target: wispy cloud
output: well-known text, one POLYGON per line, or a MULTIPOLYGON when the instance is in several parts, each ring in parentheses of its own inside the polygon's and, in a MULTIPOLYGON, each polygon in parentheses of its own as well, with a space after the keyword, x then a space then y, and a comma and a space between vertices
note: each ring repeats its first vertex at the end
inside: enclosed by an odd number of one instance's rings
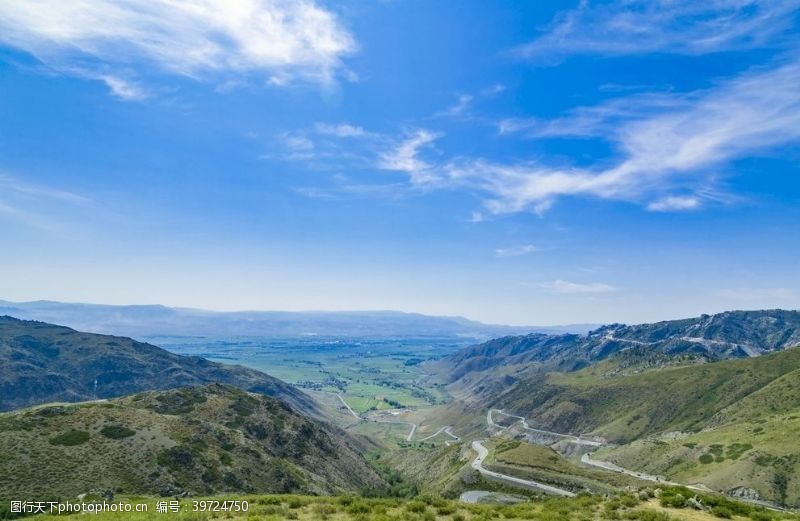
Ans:
POLYGON ((446 117, 452 117, 464 115, 468 111, 473 99, 473 95, 463 94, 458 96, 456 103, 446 109, 435 114, 435 116, 446 117))
POLYGON ((70 214, 76 209, 85 208, 92 203, 91 199, 84 196, 70 191, 29 183, 8 175, 0 173, 0 218, 5 217, 23 225, 42 231, 64 235, 66 231, 66 221, 65 214, 70 214))
MULTIPOLYGON (((729 204, 741 198, 725 192, 725 178, 733 160, 768 155, 781 147, 800 142, 800 59, 784 59, 767 67, 754 68, 736 76, 717 80, 712 87, 688 92, 661 92, 624 95, 593 106, 578 107, 550 120, 535 118, 504 120, 498 128, 506 135, 528 139, 584 138, 608 142, 613 153, 598 158, 594 163, 573 164, 563 159, 541 155, 533 160, 502 161, 483 157, 478 153, 453 154, 436 144, 445 134, 429 128, 407 129, 398 136, 371 132, 346 123, 316 125, 316 133, 343 138, 365 137, 347 150, 330 150, 331 156, 364 166, 407 173, 410 187, 430 189, 464 189, 480 195, 486 213, 498 215, 519 212, 543 214, 562 198, 594 198, 632 202, 654 212, 691 211, 718 204, 729 204)), ((293 133, 286 142, 298 152, 293 158, 304 159, 311 147, 305 132, 302 139, 293 133)))
POLYGON ((486 220, 486 218, 482 212, 474 211, 472 212, 471 212, 470 216, 467 220, 467 222, 475 223, 479 223, 487 221, 486 220))
POLYGON ((517 246, 505 248, 500 248, 495 250, 495 256, 501 258, 522 256, 539 251, 537 247, 531 244, 526 244, 517 246))
POLYGON ((599 282, 585 283, 577 283, 559 279, 543 284, 541 286, 557 293, 566 294, 590 294, 614 292, 618 289, 608 284, 599 282))
POLYGON ((4 195, 22 199, 33 200, 53 200, 66 202, 76 204, 82 204, 92 202, 89 198, 73 192, 29 183, 9 175, 0 173, 0 192, 4 195))
POLYGON ((737 158, 767 154, 775 147, 799 141, 800 132, 800 62, 793 61, 768 69, 757 69, 720 83, 713 88, 687 93, 638 95, 617 99, 595 107, 580 108, 559 119, 526 127, 529 138, 589 136, 610 141, 617 151, 615 160, 604 159, 595 166, 580 167, 558 164, 545 157, 531 162, 502 163, 477 157, 463 156, 436 162, 422 158, 423 149, 440 136, 430 131, 420 131, 407 139, 383 163, 384 167, 407 172, 412 183, 424 183, 429 186, 464 187, 484 193, 486 208, 497 214, 525 211, 544 212, 561 197, 593 197, 638 202, 654 211, 677 211, 697 208, 708 202, 725 201, 725 194, 714 188, 725 164, 737 158))
POLYGON ((481 95, 488 97, 492 97, 497 95, 507 90, 507 86, 501 83, 497 83, 492 85, 481 90, 481 95))
POLYGON ((113 95, 121 99, 131 101, 142 100, 148 97, 148 92, 137 82, 132 82, 118 76, 105 74, 97 77, 106 84, 113 95))
POLYGON ((779 43, 785 29, 791 25, 800 6, 798 0, 717 0, 710 2, 699 2, 691 0, 617 0, 607 3, 596 4, 584 1, 576 8, 559 13, 542 35, 515 50, 520 56, 543 61, 551 60, 572 54, 590 54, 613 55, 665 52, 692 55, 757 47, 772 43, 779 43))
POLYGON ((647 205, 648 210, 657 212, 682 211, 698 209, 702 203, 700 198, 693 196, 668 196, 652 202, 647 205))
POLYGON ((268 142, 268 151, 260 155, 260 159, 270 160, 275 159, 283 161, 307 161, 315 157, 315 153, 316 149, 314 141, 303 132, 299 131, 286 131, 280 133, 273 139, 268 142))
POLYGON ((64 73, 91 70, 118 96, 128 99, 140 98, 142 91, 131 81, 109 71, 118 68, 130 69, 142 64, 156 67, 164 72, 219 82, 251 74, 277 85, 286 84, 295 77, 326 83, 331 82, 342 65, 342 58, 357 49, 354 39, 331 12, 311 1, 289 2, 281 0, 206 0, 201 2, 162 0, 86 0, 79 2, 64 2, 57 0, 39 0, 32 2, 0 0, 0 42, 33 54, 45 64, 64 73))
POLYGON ((335 125, 323 123, 317 123, 315 126, 316 131, 321 134, 342 138, 355 137, 361 137, 369 134, 361 127, 352 125, 345 123, 335 124, 335 125))
POLYGON ((378 162, 378 167, 385 170, 401 171, 408 174, 412 183, 416 185, 427 185, 441 180, 439 173, 432 164, 420 158, 420 151, 431 144, 442 135, 422 128, 406 136, 388 150, 381 153, 378 162))

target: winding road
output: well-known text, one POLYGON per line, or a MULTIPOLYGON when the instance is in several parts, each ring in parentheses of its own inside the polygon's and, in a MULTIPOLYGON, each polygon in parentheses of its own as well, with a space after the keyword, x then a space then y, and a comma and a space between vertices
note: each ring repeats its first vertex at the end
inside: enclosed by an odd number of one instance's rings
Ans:
MULTIPOLYGON (((599 441, 591 440, 566 434, 529 427, 525 418, 518 416, 509 414, 504 412, 500 409, 490 409, 487 413, 487 423, 493 426, 502 427, 496 424, 492 419, 492 412, 496 412, 505 416, 513 418, 517 418, 523 429, 529 431, 562 439, 574 444, 595 447, 602 447, 603 443, 599 441)), ((502 428, 507 430, 510 426, 502 428)))
POLYGON ((581 463, 603 469, 609 471, 628 475, 642 480, 649 481, 672 486, 685 486, 687 488, 704 491, 709 491, 709 489, 702 487, 689 485, 685 485, 675 482, 669 481, 659 476, 644 473, 623 468, 611 462, 599 460, 595 460, 591 458, 591 453, 581 455, 581 463))
MULTIPOLYGON (((648 481, 669 486, 680 486, 700 492, 713 492, 713 490, 704 485, 691 485, 670 481, 662 477, 628 469, 607 461, 592 459, 592 453, 582 454, 581 463, 608 471, 628 475, 644 481, 648 481)), ((599 447, 605 446, 601 442, 586 440, 572 436, 548 431, 543 431, 529 428, 525 419, 519 416, 507 414, 498 409, 490 409, 487 413, 487 423, 492 426, 502 427, 492 421, 492 411, 514 418, 518 418, 525 429, 567 438, 578 444, 599 447)), ((785 510, 780 507, 769 502, 742 498, 738 500, 760 505, 773 510, 785 510)), ((511 479, 506 482, 513 483, 520 479, 509 476, 504 476, 511 479)), ((478 461, 478 457, 473 464, 473 468, 478 468, 474 465, 478 461)), ((484 459, 480 458, 479 466, 484 459)), ((485 456, 488 452, 484 447, 485 456)), ((473 448, 477 449, 473 441, 473 448)), ((554 488, 545 485, 545 487, 554 488)))
POLYGON ((555 495, 566 497, 576 497, 575 493, 538 482, 494 472, 483 467, 483 462, 489 453, 488 449, 478 439, 472 442, 472 449, 476 451, 477 455, 471 464, 471 467, 476 470, 483 476, 498 481, 513 485, 540 491, 555 495))
POLYGON ((430 439, 439 435, 443 433, 448 435, 458 442, 460 438, 451 432, 452 426, 444 426, 434 433, 424 438, 417 440, 420 441, 424 441, 430 439))

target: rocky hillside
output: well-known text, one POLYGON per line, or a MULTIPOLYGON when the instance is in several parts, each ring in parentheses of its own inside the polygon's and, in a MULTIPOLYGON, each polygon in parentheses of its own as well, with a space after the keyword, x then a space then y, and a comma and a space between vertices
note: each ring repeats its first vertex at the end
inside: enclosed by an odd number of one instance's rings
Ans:
POLYGON ((642 348, 651 358, 644 363, 669 363, 668 359, 682 359, 691 358, 709 361, 757 356, 777 351, 789 346, 800 344, 800 311, 766 310, 762 311, 734 311, 688 319, 630 326, 618 324, 604 326, 585 334, 550 335, 540 334, 500 338, 462 350, 446 358, 429 364, 428 369, 442 380, 449 383, 463 380, 458 388, 474 389, 481 386, 495 387, 497 378, 516 377, 520 372, 535 371, 573 371, 634 348, 642 348))
POLYGON ((25 321, 5 316, 0 318, 0 411, 51 402, 72 402, 123 396, 147 390, 165 389, 216 382, 231 384, 243 389, 276 397, 305 413, 316 414, 316 407, 313 401, 300 391, 276 378, 252 369, 212 362, 201 358, 175 355, 155 346, 126 338, 78 332, 70 328, 39 322, 25 321))
POLYGON ((149 392, 103 402, 45 406, 0 414, 0 494, 0 499, 39 498, 73 498, 83 492, 161 495, 272 492, 303 492, 317 494, 359 491, 383 486, 383 482, 354 448, 354 440, 339 429, 304 417, 280 401, 255 393, 248 393, 227 385, 213 384, 208 386, 149 392))

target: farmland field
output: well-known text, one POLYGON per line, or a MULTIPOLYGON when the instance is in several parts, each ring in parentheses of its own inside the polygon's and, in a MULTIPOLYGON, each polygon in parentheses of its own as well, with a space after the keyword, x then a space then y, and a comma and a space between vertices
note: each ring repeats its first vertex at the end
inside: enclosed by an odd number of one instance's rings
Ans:
POLYGON ((198 337, 153 337, 144 339, 180 355, 194 355, 221 362, 238 364, 260 370, 307 390, 339 393, 356 412, 403 407, 421 407, 443 403, 448 398, 442 389, 420 381, 422 374, 418 364, 423 360, 442 357, 479 340, 470 338, 346 338, 309 336, 290 338, 256 337, 232 337, 220 338, 198 337))

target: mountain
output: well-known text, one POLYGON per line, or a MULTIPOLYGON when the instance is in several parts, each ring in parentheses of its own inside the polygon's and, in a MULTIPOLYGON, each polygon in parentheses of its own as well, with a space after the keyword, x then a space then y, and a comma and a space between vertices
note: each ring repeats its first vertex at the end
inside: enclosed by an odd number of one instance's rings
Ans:
POLYGON ((84 331, 141 338, 160 336, 296 336, 300 335, 402 337, 427 336, 462 336, 474 338, 490 338, 498 336, 536 332, 558 333, 587 331, 591 326, 520 327, 484 324, 459 317, 442 317, 392 311, 306 312, 263 311, 215 312, 195 309, 173 308, 156 305, 118 306, 41 301, 16 303, 0 300, 0 313, 20 318, 62 324, 84 331))
POLYGON ((208 361, 202 358, 175 355, 155 346, 127 338, 79 332, 66 327, 2 316, 0 320, 0 411, 50 402, 72 402, 123 396, 137 392, 219 382, 278 398, 305 413, 316 414, 317 409, 313 401, 296 388, 268 375, 252 369, 208 361))
POLYGON ((708 361, 757 356, 800 343, 800 311, 765 310, 761 311, 733 311, 687 319, 630 326, 617 324, 603 326, 584 335, 576 334, 551 335, 539 334, 498 338, 460 351, 428 365, 427 369, 447 383, 457 382, 453 390, 460 394, 494 390, 498 386, 504 386, 528 372, 573 371, 605 359, 617 353, 632 351, 638 364, 661 365, 688 360, 708 361))
POLYGON ((499 409, 525 418, 530 428, 576 435, 594 435, 610 442, 591 457, 627 468, 682 483, 699 484, 733 495, 795 506, 800 504, 800 450, 797 443, 800 421, 800 321, 798 311, 768 310, 764 311, 736 311, 681 320, 629 326, 616 324, 601 327, 584 335, 531 335, 496 339, 464 350, 425 366, 445 382, 457 401, 448 405, 449 411, 473 411, 473 422, 482 423, 488 409, 499 409))
POLYGON ((800 446, 797 442, 800 431, 800 347, 756 357, 674 367, 655 368, 631 373, 619 372, 616 356, 576 372, 527 376, 486 401, 482 406, 499 408, 527 418, 531 427, 565 433, 601 435, 618 446, 599 451, 599 457, 624 467, 662 476, 684 483, 701 483, 715 489, 797 506, 800 502, 800 446))
POLYGON ((302 416, 281 401, 259 394, 245 392, 228 385, 212 384, 205 386, 148 392, 106 401, 67 405, 51 405, 0 414, 0 499, 37 498, 75 498, 78 494, 111 492, 129 495, 165 495, 269 492, 274 493, 299 492, 318 494, 353 492, 381 487, 385 484, 356 450, 355 441, 338 428, 302 416))
POLYGON ((800 348, 790 348, 781 352, 759 357, 676 367, 668 367, 627 374, 608 370, 616 367, 613 359, 576 372, 529 376, 518 381, 504 392, 490 398, 488 405, 515 411, 531 419, 530 423, 559 432, 572 433, 593 432, 617 443, 626 443, 644 436, 667 431, 685 431, 696 432, 706 428, 737 421, 745 421, 800 409, 800 389, 792 386, 800 377, 800 348))

